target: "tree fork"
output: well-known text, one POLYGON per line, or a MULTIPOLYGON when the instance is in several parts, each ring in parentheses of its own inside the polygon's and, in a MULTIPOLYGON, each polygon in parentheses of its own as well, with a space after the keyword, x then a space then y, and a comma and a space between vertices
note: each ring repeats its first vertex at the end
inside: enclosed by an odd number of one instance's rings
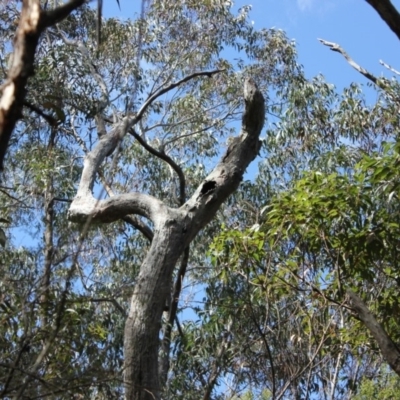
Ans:
POLYGON ((189 200, 178 209, 170 208, 154 197, 140 193, 121 194, 105 200, 95 200, 92 193, 95 176, 101 161, 105 158, 111 139, 100 140, 97 146, 86 156, 78 193, 69 210, 69 219, 78 222, 111 222, 132 214, 142 215, 152 220, 154 227, 154 235, 151 246, 142 264, 132 297, 130 311, 125 325, 124 348, 125 363, 124 370, 125 400, 149 400, 160 399, 161 391, 158 374, 159 335, 161 327, 161 318, 167 298, 170 294, 172 274, 179 257, 204 226, 211 221, 222 204, 238 187, 248 166, 257 156, 261 144, 259 137, 264 123, 265 115, 264 98, 252 79, 246 79, 244 85, 245 110, 243 114, 241 134, 233 140, 219 163, 198 188, 189 200))

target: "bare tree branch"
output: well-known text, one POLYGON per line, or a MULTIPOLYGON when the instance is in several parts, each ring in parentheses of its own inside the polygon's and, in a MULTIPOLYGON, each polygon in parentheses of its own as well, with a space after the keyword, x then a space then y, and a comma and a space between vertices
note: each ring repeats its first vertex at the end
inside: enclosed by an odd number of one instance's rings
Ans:
POLYGON ((397 36, 400 40, 400 14, 397 10, 393 5, 390 0, 366 0, 375 10, 397 36))
POLYGON ((132 128, 129 132, 149 153, 159 158, 167 163, 175 171, 178 176, 179 180, 179 206, 183 205, 186 199, 186 186, 185 177, 182 170, 176 162, 163 151, 159 151, 155 149, 151 146, 139 135, 132 128))
POLYGON ((24 100, 23 105, 28 108, 32 111, 36 113, 44 119, 45 119, 48 124, 53 127, 58 125, 58 121, 57 119, 52 117, 52 116, 45 113, 38 107, 24 100))
MULTIPOLYGON (((153 233, 149 226, 142 221, 138 218, 132 215, 128 215, 122 218, 125 222, 137 229, 151 242, 153 237, 153 233)), ((84 141, 79 136, 75 129, 74 122, 74 116, 71 116, 71 127, 73 135, 81 147, 84 153, 88 154, 89 152, 84 141)), ((98 113, 95 118, 97 128, 100 139, 106 135, 106 131, 103 117, 98 113)), ((111 197, 115 196, 114 192, 108 183, 102 171, 99 169, 98 173, 101 182, 108 195, 111 197)))
MULTIPOLYGON (((40 27, 41 31, 48 27, 52 26, 56 24, 64 19, 69 16, 69 14, 75 10, 86 2, 86 0, 70 0, 69 2, 62 5, 54 9, 46 11, 41 11, 40 20, 40 27)), ((35 0, 27 0, 30 1, 37 1, 35 0)), ((23 2, 28 1, 26 0, 23 2)))
POLYGON ((350 65, 360 73, 388 94, 392 100, 398 103, 400 102, 399 97, 391 89, 390 85, 386 79, 378 78, 369 72, 354 61, 338 44, 331 42, 326 41, 322 39, 318 39, 321 43, 329 47, 332 51, 336 51, 343 55, 350 65))
POLYGON ((142 233, 149 241, 150 242, 152 241, 154 234, 148 225, 146 224, 138 218, 134 216, 130 215, 123 217, 124 221, 132 226, 142 233))
POLYGON ((108 302, 113 304, 124 317, 128 316, 127 315, 125 309, 118 303, 116 299, 112 298, 89 298, 88 301, 90 302, 97 303, 108 302))
POLYGON ((396 344, 391 339, 386 332, 373 315, 365 304, 357 294, 350 290, 346 291, 351 300, 352 306, 359 318, 370 332, 377 342, 382 354, 396 374, 400 376, 400 351, 396 344))
POLYGON ((177 82, 171 84, 157 91, 149 97, 144 103, 141 108, 138 112, 136 117, 136 121, 140 120, 147 109, 152 103, 155 100, 162 95, 187 82, 190 80, 200 76, 206 76, 210 78, 215 74, 221 72, 226 71, 223 69, 216 70, 199 72, 196 72, 192 74, 185 77, 177 82))
POLYGON ((333 51, 339 52, 339 53, 343 55, 350 65, 360 73, 378 86, 381 87, 381 85, 379 79, 362 67, 355 62, 338 44, 321 39, 318 39, 321 43, 328 47, 333 51))

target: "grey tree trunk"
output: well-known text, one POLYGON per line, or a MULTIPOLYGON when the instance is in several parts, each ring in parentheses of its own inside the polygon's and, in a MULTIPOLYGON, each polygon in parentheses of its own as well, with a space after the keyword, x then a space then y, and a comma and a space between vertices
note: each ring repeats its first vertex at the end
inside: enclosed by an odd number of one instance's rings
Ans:
POLYGON ((396 374, 400 376, 400 349, 392 340, 381 325, 362 300, 356 293, 348 289, 346 292, 350 299, 352 307, 360 319, 370 332, 377 342, 383 356, 396 374))
POLYGON ((171 289, 172 274, 177 261, 185 249, 204 226, 212 219, 223 202, 237 189, 248 166, 257 155, 260 148, 259 136, 264 123, 265 113, 263 96, 251 79, 246 79, 244 87, 245 110, 243 116, 241 133, 231 143, 222 159, 187 202, 178 209, 169 208, 156 198, 140 193, 133 193, 120 195, 104 200, 98 201, 93 198, 92 190, 98 167, 108 153, 116 147, 117 137, 122 137, 128 129, 136 123, 137 119, 126 118, 107 135, 101 139, 93 151, 87 155, 78 192, 69 210, 69 219, 78 222, 110 222, 134 214, 145 216, 154 223, 154 235, 150 249, 143 262, 131 301, 130 311, 125 325, 124 348, 125 363, 124 370, 125 400, 149 400, 160 399, 161 393, 158 374, 158 361, 159 339, 162 313, 171 289))

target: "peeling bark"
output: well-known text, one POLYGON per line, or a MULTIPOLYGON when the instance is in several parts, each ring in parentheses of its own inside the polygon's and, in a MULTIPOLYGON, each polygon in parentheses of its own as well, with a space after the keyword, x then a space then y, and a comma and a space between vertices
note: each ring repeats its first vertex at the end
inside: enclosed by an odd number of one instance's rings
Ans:
MULTIPOLYGON (((257 155, 260 148, 259 136, 264 123, 265 113, 263 96, 251 79, 246 79, 244 87, 245 110, 243 116, 241 133, 231 144, 219 163, 187 202, 178 208, 168 207, 156 198, 139 193, 117 195, 106 200, 95 200, 92 194, 93 185, 98 168, 113 145, 113 136, 123 128, 116 126, 112 132, 101 139, 95 149, 86 156, 80 184, 77 195, 71 205, 69 212, 70 220, 83 223, 89 220, 93 222, 110 222, 134 214, 145 216, 153 222, 154 234, 150 248, 142 264, 132 297, 130 311, 125 325, 124 346, 125 361, 124 372, 125 396, 126 400, 149 400, 160 399, 161 393, 158 372, 158 355, 162 313, 171 289, 172 274, 178 259, 203 227, 213 218, 224 201, 237 189, 248 166, 257 155)), ((125 131, 132 125, 132 121, 123 122, 125 131)))

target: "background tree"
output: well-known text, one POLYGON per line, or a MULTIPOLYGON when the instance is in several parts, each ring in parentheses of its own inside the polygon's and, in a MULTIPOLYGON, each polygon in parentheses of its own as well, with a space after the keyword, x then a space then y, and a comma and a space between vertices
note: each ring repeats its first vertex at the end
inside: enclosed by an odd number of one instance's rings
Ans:
MULTIPOLYGON (((266 318, 271 312, 259 312, 259 322, 249 326, 257 340, 265 339, 262 351, 269 360, 270 377, 267 384, 274 399, 279 397, 308 398, 312 392, 324 398, 352 398, 357 391, 365 397, 369 385, 379 385, 382 379, 383 359, 398 373, 397 263, 399 214, 397 174, 398 152, 398 81, 377 78, 359 65, 337 44, 321 40, 333 50, 342 54, 350 64, 375 85, 379 95, 377 103, 369 106, 358 85, 353 84, 339 96, 321 79, 302 84, 289 96, 291 103, 286 110, 279 110, 280 119, 278 131, 271 131, 267 143, 266 165, 258 179, 259 185, 267 188, 263 207, 253 200, 253 226, 243 233, 229 226, 214 244, 211 253, 227 287, 233 287, 226 269, 235 270, 247 296, 246 306, 255 305, 254 298, 261 298, 264 304, 284 304, 271 321, 290 321, 286 333, 289 338, 287 348, 296 343, 290 354, 293 367, 288 376, 286 393, 273 364, 283 353, 275 343, 276 329, 266 318), (303 346, 307 349, 303 359, 294 357, 303 346), (287 316, 291 307, 295 308, 294 319, 287 316), (301 329, 297 329, 296 321, 301 321, 301 329), (368 377, 361 384, 360 376, 368 377)), ((370 2, 395 32, 397 10, 390 18, 381 8, 393 7, 389 2, 370 2)), ((385 371, 395 384, 391 387, 394 391, 399 378, 385 371)), ((235 290, 230 301, 236 301, 240 292, 235 290)))

